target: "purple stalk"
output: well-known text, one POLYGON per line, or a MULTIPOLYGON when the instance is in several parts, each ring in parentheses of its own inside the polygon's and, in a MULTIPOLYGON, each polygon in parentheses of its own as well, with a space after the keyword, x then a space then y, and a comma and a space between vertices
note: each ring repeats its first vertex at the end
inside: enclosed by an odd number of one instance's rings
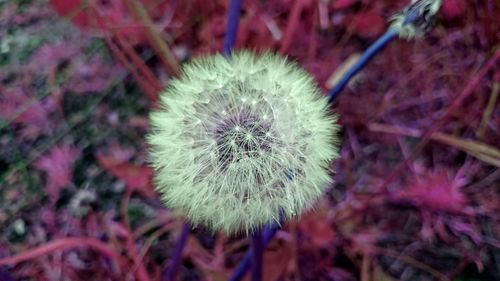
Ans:
POLYGON ((231 0, 228 14, 228 18, 226 30, 226 34, 224 39, 223 54, 227 56, 230 56, 235 45, 238 29, 240 17, 241 12, 242 0, 231 0))
MULTIPOLYGON (((251 264, 253 255, 253 248, 251 248, 245 255, 243 259, 233 273, 233 275, 227 280, 230 281, 238 281, 242 280, 249 268, 251 264)), ((262 244, 262 248, 264 249, 267 245, 273 238, 276 233, 280 227, 278 225, 274 225, 269 227, 268 227, 263 231, 262 244)))
MULTIPOLYGON (((386 33, 385 33, 366 50, 355 64, 348 69, 346 73, 342 76, 340 80, 331 90, 329 94, 329 98, 328 103, 332 103, 335 99, 354 76, 362 70, 366 64, 370 61, 379 53, 391 42, 399 36, 399 29, 389 28, 386 33)), ((410 5, 405 9, 405 14, 404 25, 408 25, 413 24, 418 21, 425 17, 425 12, 422 12, 419 8, 418 2, 410 5)))
POLYGON ((390 29, 383 35, 365 51, 357 62, 351 67, 348 70, 341 78, 341 79, 334 87, 329 94, 329 98, 328 102, 332 103, 335 99, 354 76, 363 69, 365 65, 379 53, 383 50, 383 48, 396 38, 398 35, 398 31, 394 29, 390 29))
POLYGON ((252 263, 252 281, 261 281, 262 279, 262 267, 264 248, 264 243, 261 230, 257 230, 253 235, 252 233, 252 248, 253 252, 252 263))
POLYGON ((191 224, 186 222, 183 226, 179 239, 174 250, 174 254, 168 267, 165 271, 163 276, 162 281, 174 281, 178 271, 179 266, 181 262, 182 257, 182 253, 185 246, 191 230, 191 224))
POLYGON ((0 269, 0 281, 15 281, 15 279, 6 271, 0 269))

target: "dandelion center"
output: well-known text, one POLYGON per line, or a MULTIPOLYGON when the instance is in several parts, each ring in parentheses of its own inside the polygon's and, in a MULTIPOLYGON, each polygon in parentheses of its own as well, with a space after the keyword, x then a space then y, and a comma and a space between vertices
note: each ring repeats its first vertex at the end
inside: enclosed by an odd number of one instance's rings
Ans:
POLYGON ((213 132, 213 137, 215 141, 219 160, 224 166, 231 163, 241 161, 249 157, 255 157, 269 151, 272 143, 270 129, 272 124, 268 121, 264 120, 249 108, 243 108, 236 114, 228 117, 219 121, 213 132))

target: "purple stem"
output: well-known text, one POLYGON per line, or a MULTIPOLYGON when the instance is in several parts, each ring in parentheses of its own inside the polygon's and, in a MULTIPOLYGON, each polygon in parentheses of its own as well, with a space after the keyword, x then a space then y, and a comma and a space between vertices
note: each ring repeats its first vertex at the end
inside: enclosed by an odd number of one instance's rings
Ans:
POLYGON ((179 266, 181 262, 182 257, 182 253, 185 246, 191 230, 191 224, 186 222, 183 226, 179 239, 177 242, 172 259, 168 267, 165 271, 163 276, 162 281, 174 281, 178 271, 179 266))
MULTIPOLYGON (((233 273, 233 275, 227 280, 230 281, 237 281, 242 280, 249 268, 251 264, 253 255, 253 248, 251 248, 245 255, 243 259, 233 273)), ((276 233, 279 229, 280 228, 277 224, 272 226, 268 227, 264 230, 262 240, 262 248, 265 248, 267 245, 273 238, 276 233)))
POLYGON ((227 56, 230 56, 235 45, 238 29, 240 17, 241 12, 242 0, 231 0, 228 14, 228 18, 226 30, 226 34, 224 39, 223 54, 227 56))
POLYGON ((15 279, 6 271, 0 269, 0 281, 15 281, 15 279))
POLYGON ((252 236, 252 247, 253 251, 252 260, 252 281, 261 281, 262 279, 262 267, 264 248, 264 243, 261 230, 257 230, 252 236))
MULTIPOLYGON (((328 103, 332 103, 335 99, 354 76, 363 69, 366 64, 370 61, 379 53, 391 42, 399 36, 399 29, 390 28, 388 31, 381 36, 365 51, 354 65, 349 68, 341 78, 339 82, 331 90, 329 94, 329 98, 328 103)), ((420 11, 415 5, 411 4, 409 10, 407 11, 405 16, 404 25, 412 24, 425 16, 420 11)))
POLYGON ((398 37, 398 31, 394 29, 390 29, 366 50, 354 65, 348 69, 348 71, 342 76, 340 80, 329 93, 329 98, 328 103, 332 103, 354 76, 363 69, 365 65, 379 53, 383 50, 383 48, 396 38, 398 37))

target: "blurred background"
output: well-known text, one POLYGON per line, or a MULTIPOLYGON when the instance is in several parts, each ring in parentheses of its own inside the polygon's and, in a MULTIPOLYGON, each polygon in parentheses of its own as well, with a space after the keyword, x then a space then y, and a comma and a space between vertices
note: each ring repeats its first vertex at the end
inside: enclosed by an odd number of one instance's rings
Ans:
MULTIPOLYGON (((170 212, 160 201, 153 186, 144 137, 149 129, 148 115, 170 78, 179 74, 181 64, 192 58, 222 50, 229 0, 0 0, 0 280, 164 280, 163 272, 170 261, 184 221, 182 214, 170 212)), ((305 214, 297 221, 286 223, 268 247, 264 259, 264 281, 292 280, 375 281, 409 280, 500 281, 500 109, 497 102, 500 88, 500 0, 445 0, 434 29, 420 41, 395 40, 356 77, 333 104, 342 125, 341 158, 334 163, 335 183, 310 213, 305 214)), ((325 93, 352 62, 387 29, 390 16, 407 5, 407 1, 376 0, 244 0, 236 48, 258 50, 270 49, 286 55, 311 72, 325 93)), ((190 233, 177 280, 226 280, 248 249, 247 238, 212 234, 199 225, 190 233)))

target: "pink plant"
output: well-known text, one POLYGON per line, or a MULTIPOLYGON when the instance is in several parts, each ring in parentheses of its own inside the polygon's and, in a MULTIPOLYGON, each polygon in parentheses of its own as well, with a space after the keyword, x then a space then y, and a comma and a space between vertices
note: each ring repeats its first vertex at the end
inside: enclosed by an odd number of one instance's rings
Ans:
POLYGON ((408 187, 402 190, 395 192, 394 197, 397 200, 401 200, 410 202, 421 209, 440 212, 463 213, 468 203, 467 199, 460 189, 466 184, 466 180, 463 178, 450 178, 446 170, 437 170, 433 171, 428 171, 416 176, 412 180, 408 187))
POLYGON ((58 194, 62 189, 70 184, 72 179, 74 165, 76 160, 80 155, 80 150, 66 145, 55 147, 47 154, 34 163, 35 168, 45 172, 47 176, 47 181, 45 187, 51 202, 54 204, 58 197, 58 194))

